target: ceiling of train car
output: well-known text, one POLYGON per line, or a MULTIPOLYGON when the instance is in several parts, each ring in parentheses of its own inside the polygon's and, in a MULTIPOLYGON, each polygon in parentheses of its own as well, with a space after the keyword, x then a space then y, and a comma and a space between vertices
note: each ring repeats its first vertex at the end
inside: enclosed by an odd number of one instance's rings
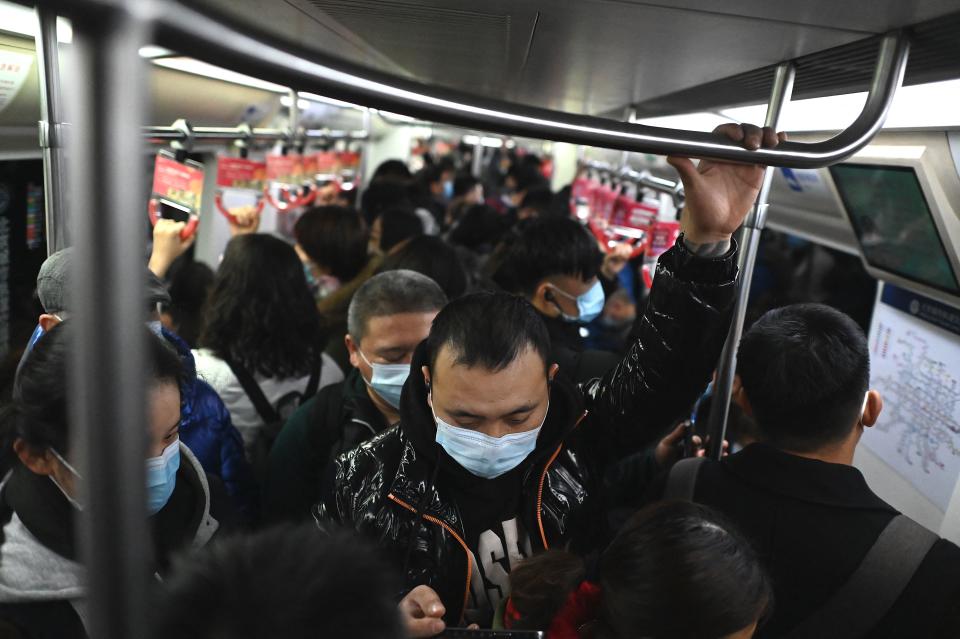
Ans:
POLYGON ((766 0, 662 0, 653 3, 636 0, 490 0, 480 3, 473 0, 200 0, 204 4, 299 43, 373 67, 427 82, 541 106, 590 113, 621 112, 627 104, 642 102, 791 59, 860 40, 892 28, 914 24, 960 10, 959 0, 902 0, 773 2, 766 0))

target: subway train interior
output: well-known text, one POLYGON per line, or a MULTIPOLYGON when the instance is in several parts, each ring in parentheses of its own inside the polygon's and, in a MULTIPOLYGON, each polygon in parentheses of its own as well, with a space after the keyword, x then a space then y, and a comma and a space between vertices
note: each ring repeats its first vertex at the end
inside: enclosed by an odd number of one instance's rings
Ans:
POLYGON ((535 638, 954 638, 960 630, 960 0, 725 0, 0 0, 0 639, 535 638))

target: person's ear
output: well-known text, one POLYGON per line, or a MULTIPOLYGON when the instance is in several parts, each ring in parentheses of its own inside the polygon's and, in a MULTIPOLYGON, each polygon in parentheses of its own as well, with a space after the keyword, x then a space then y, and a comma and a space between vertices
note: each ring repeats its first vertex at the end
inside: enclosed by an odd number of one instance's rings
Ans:
POLYGON ((864 427, 871 427, 876 424, 882 411, 883 405, 883 399, 879 392, 875 390, 871 390, 867 393, 865 405, 861 418, 861 422, 864 427))
POLYGON ((428 366, 425 365, 421 367, 421 371, 424 379, 424 382, 428 389, 428 392, 431 388, 431 384, 432 382, 431 378, 431 374, 428 366))
POLYGON ((744 388, 743 389, 742 381, 739 375, 735 375, 731 389, 731 395, 732 399, 748 417, 753 417, 753 410, 744 388))
POLYGON ((59 318, 52 314, 44 313, 39 316, 38 323, 45 333, 50 331, 54 327, 62 321, 59 318))
POLYGON ((548 370, 548 381, 553 383, 559 370, 559 366, 557 363, 553 363, 548 370))
POLYGON ((344 338, 344 342, 349 355, 349 360, 352 367, 356 368, 360 368, 360 358, 358 352, 358 347, 350 334, 346 334, 344 338))
POLYGON ((559 311, 556 306, 554 294, 551 289, 551 285, 544 280, 538 285, 534 291, 531 299, 531 303, 540 313, 549 317, 554 317, 558 315, 559 311))
POLYGON ((54 475, 55 471, 55 457, 47 450, 39 453, 29 446, 26 441, 21 438, 16 438, 13 444, 13 450, 23 465, 27 467, 33 473, 39 475, 54 475))

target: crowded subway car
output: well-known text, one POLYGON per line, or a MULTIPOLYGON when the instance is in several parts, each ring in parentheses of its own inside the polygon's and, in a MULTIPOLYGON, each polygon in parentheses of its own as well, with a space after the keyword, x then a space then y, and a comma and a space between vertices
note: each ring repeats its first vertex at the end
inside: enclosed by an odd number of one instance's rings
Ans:
POLYGON ((948 0, 765 3, 752 1, 528 0, 0 0, 0 639, 537 638, 555 639, 960 638, 960 1, 948 0))

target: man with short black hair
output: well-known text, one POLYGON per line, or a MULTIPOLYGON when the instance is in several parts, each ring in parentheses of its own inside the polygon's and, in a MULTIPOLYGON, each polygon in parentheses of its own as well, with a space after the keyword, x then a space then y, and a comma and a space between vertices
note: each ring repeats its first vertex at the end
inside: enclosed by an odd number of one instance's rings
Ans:
POLYGON ((653 492, 669 498, 690 498, 723 511, 752 539, 772 574, 776 603, 772 617, 757 635, 767 637, 960 637, 960 548, 905 520, 895 521, 899 513, 870 490, 859 470, 853 467, 854 451, 865 430, 877 423, 883 404, 878 391, 869 389, 870 364, 867 340, 859 326, 847 315, 821 304, 798 304, 767 312, 744 334, 739 349, 733 400, 756 421, 762 440, 720 462, 680 463, 653 492), (869 558, 882 537, 903 523, 910 532, 909 541, 873 555, 884 569, 871 572, 869 558), (890 578, 899 572, 904 579, 898 584, 890 578), (680 485, 692 486, 681 495, 680 485), (690 484, 680 477, 689 472, 690 484))
MULTIPOLYGON (((585 351, 581 328, 603 312, 606 287, 614 288, 617 270, 599 249, 597 241, 582 224, 571 218, 550 217, 531 221, 520 226, 498 248, 491 260, 492 280, 506 291, 524 296, 536 309, 546 324, 552 343, 552 361, 558 362, 563 373, 575 381, 582 382, 601 375, 620 360, 618 355, 600 351, 585 351)), ((619 268, 626 262, 621 260, 619 268)))
POLYGON ((322 484, 331 461, 399 421, 400 392, 407 375, 414 349, 428 334, 432 320, 448 300, 437 283, 422 274, 408 270, 392 270, 374 276, 360 287, 350 303, 347 319, 347 333, 344 338, 352 368, 344 381, 324 388, 313 398, 305 403, 287 420, 270 452, 264 487, 264 509, 267 519, 301 521, 309 518, 311 507, 320 500, 322 484))
MULTIPOLYGON (((621 361, 603 377, 578 386, 558 375, 547 330, 536 310, 525 299, 504 293, 470 295, 451 302, 435 317, 428 340, 416 349, 400 403, 400 423, 336 460, 332 485, 317 513, 318 521, 345 524, 372 538, 401 571, 408 594, 400 605, 411 636, 436 636, 446 625, 475 622, 486 626, 509 591, 510 567, 534 552, 557 546, 585 552, 605 541, 599 478, 610 461, 638 450, 662 435, 701 393, 716 362, 728 329, 736 276, 735 249, 730 237, 752 207, 764 175, 761 167, 702 161, 697 169, 689 160, 672 158, 685 182, 684 236, 660 258, 655 282, 638 329, 639 337, 621 361)), ((771 130, 730 124, 719 131, 750 148, 777 146, 778 136, 771 130)))

